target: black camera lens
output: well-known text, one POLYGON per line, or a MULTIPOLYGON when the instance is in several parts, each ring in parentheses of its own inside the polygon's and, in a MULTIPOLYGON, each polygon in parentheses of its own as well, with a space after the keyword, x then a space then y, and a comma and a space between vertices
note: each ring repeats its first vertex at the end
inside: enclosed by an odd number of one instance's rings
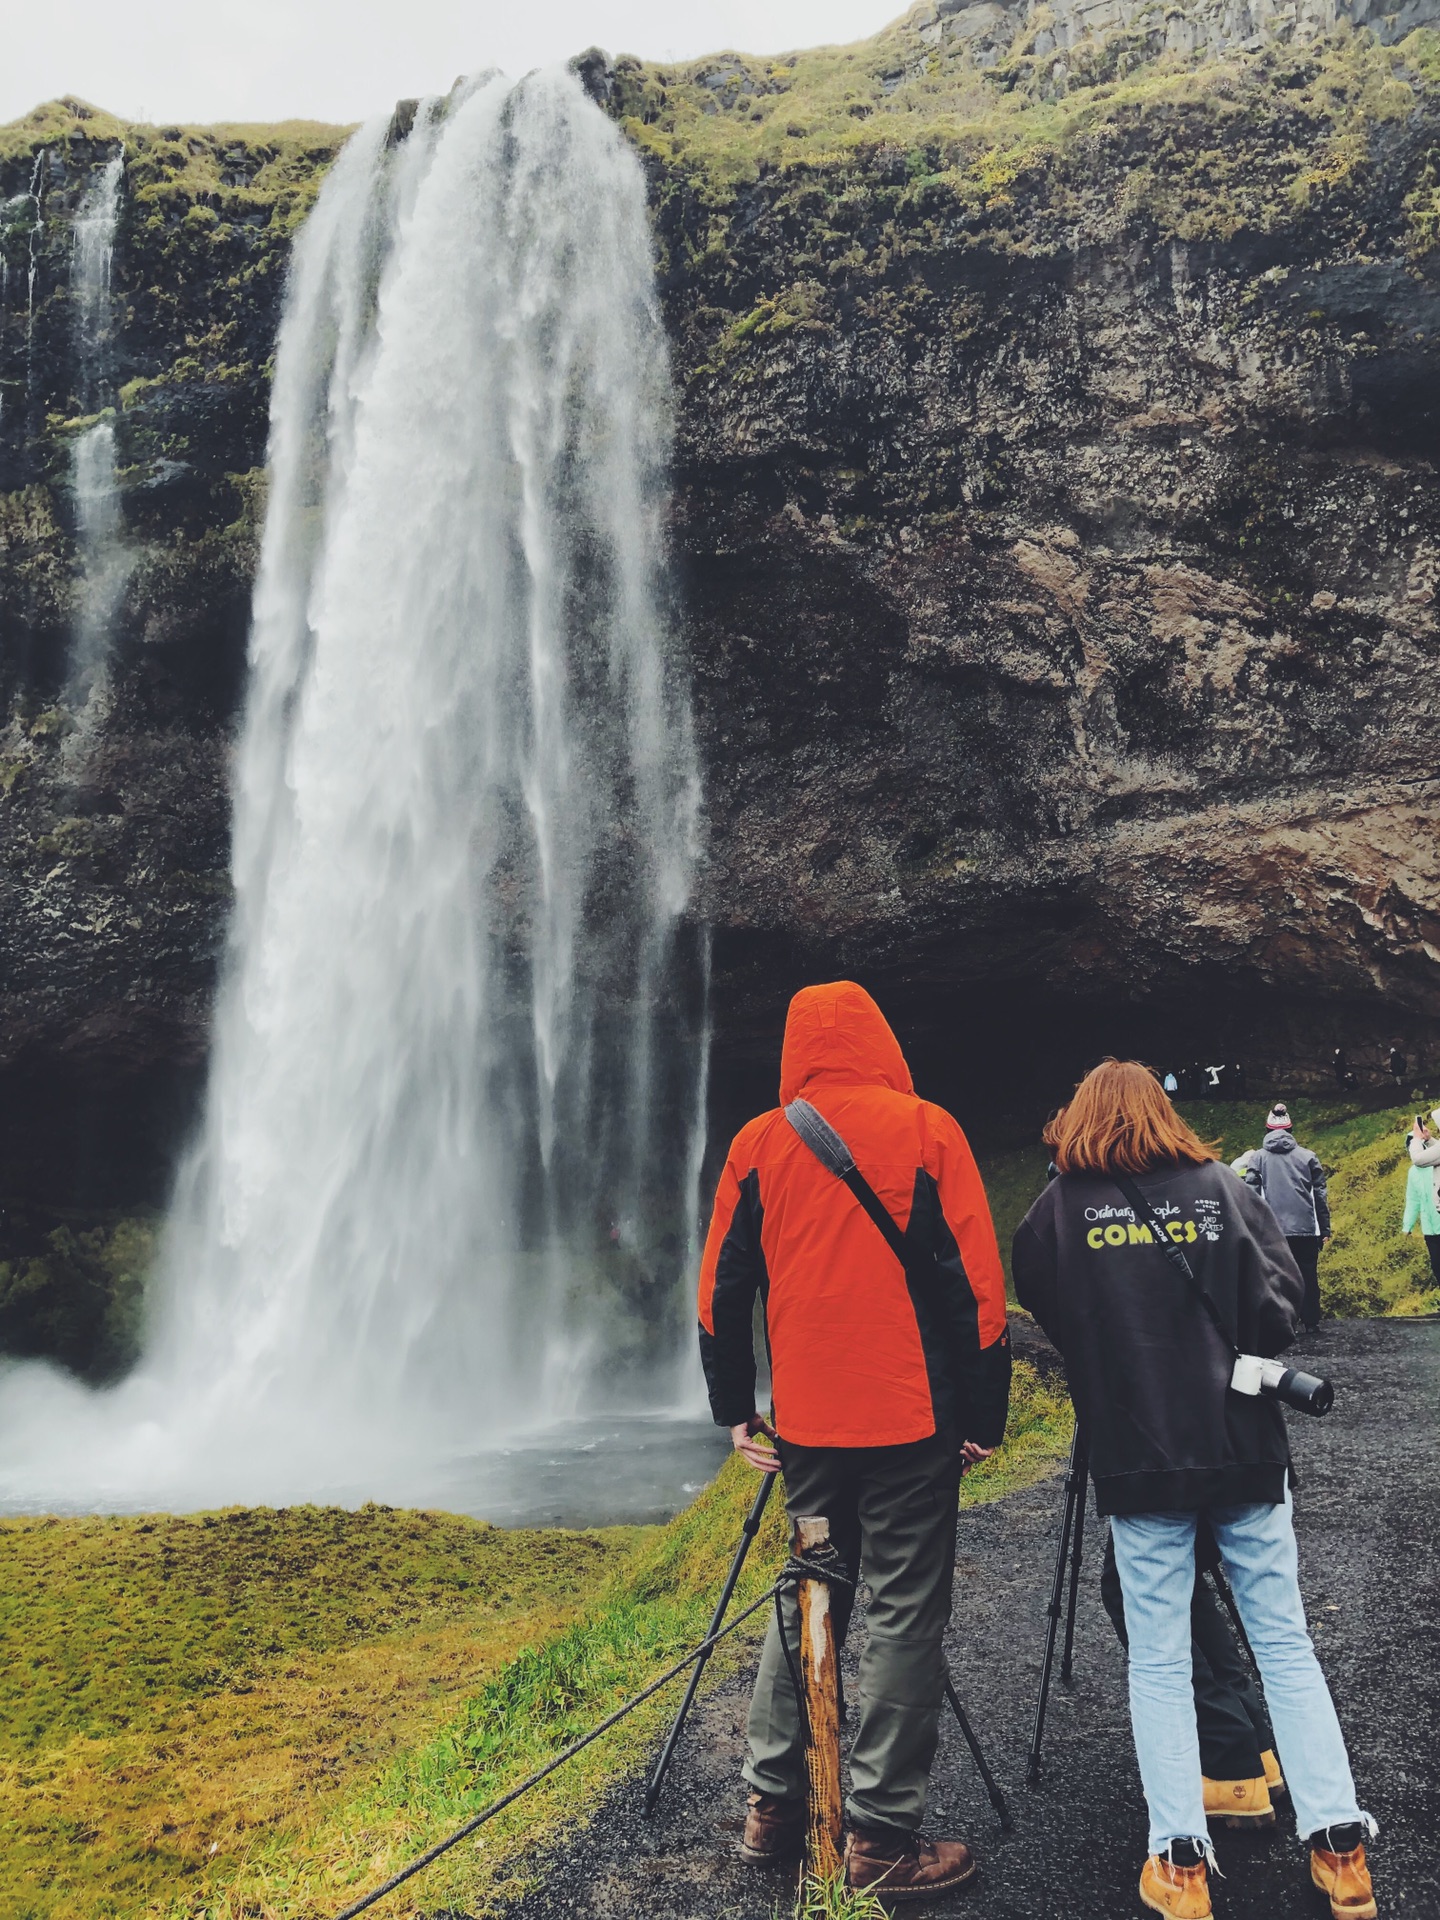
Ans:
POLYGON ((1316 1416, 1323 1415, 1332 1409, 1335 1389, 1329 1380, 1294 1369, 1287 1369, 1273 1389, 1262 1389, 1294 1410, 1316 1416))

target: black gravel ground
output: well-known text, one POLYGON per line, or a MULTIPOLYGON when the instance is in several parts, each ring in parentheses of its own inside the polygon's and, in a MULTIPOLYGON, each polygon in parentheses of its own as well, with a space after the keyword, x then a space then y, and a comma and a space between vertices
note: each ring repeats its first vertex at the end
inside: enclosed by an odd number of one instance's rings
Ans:
MULTIPOLYGON (((1302 1580, 1313 1630, 1345 1727, 1362 1800, 1382 1826, 1372 1853, 1381 1914, 1440 1920, 1440 1322, 1373 1321, 1329 1324, 1302 1349, 1338 1383, 1335 1411, 1325 1420, 1290 1419, 1301 1488, 1297 1501, 1302 1580)), ((1097 1597, 1102 1528, 1092 1525, 1079 1617, 1075 1685, 1053 1690, 1043 1784, 1033 1793, 1023 1783, 1062 1489, 1056 1479, 962 1518, 950 1660, 958 1688, 1011 1804, 1016 1831, 1002 1837, 956 1727, 947 1721, 931 1799, 930 1830, 961 1835, 975 1846, 984 1878, 970 1893, 919 1910, 989 1920, 1105 1920, 1143 1912, 1135 1890, 1147 1830, 1128 1727, 1123 1657, 1097 1597)), ((748 1680, 733 1680, 702 1697, 656 1818, 643 1819, 638 1780, 617 1786, 586 1831, 541 1861, 542 1885, 517 1904, 522 1919, 770 1920, 790 1908, 788 1876, 746 1868, 734 1854, 744 1806, 739 1768, 748 1680)), ((1224 1880, 1212 1881, 1217 1915, 1232 1920, 1314 1920, 1326 1911, 1310 1889, 1305 1855, 1285 1813, 1273 1835, 1217 1838, 1224 1880)))

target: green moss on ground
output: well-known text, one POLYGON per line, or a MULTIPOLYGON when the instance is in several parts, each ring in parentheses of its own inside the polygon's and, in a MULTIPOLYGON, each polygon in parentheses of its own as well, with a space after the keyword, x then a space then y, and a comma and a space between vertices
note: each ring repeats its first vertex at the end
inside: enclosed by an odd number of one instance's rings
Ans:
MULTIPOLYGON (((1381 1110, 1358 1098, 1297 1098, 1289 1102, 1299 1140, 1318 1154, 1327 1170, 1335 1236, 1319 1265, 1324 1311, 1339 1317, 1440 1312, 1440 1296, 1433 1287, 1423 1240, 1400 1233, 1409 1163, 1404 1142, 1417 1103, 1381 1110)), ((1042 1145, 979 1154, 1007 1270, 1014 1231, 1045 1182, 1049 1156, 1042 1145)), ((1226 1161, 1261 1143, 1269 1101, 1227 1102, 1185 1101, 1180 1109, 1202 1138, 1218 1142, 1226 1161)))
POLYGON ((193 1910, 190 1891, 211 1884, 276 1830, 289 1833, 329 1796, 386 1769, 396 1749, 424 1742, 473 1688, 527 1647, 560 1634, 616 1566, 632 1556, 644 1530, 506 1532, 455 1516, 366 1508, 355 1514, 332 1509, 242 1510, 186 1517, 0 1521, 0 1823, 6 1834, 0 1905, 8 1920, 123 1920, 193 1910))

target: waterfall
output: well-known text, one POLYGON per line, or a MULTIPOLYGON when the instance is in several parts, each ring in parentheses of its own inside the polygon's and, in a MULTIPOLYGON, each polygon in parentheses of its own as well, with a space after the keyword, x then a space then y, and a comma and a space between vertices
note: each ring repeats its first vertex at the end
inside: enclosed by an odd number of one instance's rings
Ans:
MULTIPOLYGON (((184 1488, 194 1498, 292 1498, 358 1479, 376 1497, 414 1486, 403 1464, 475 1446, 587 1405, 673 1394, 691 1338, 687 1269, 703 1118, 703 952, 681 951, 699 810, 688 706, 669 646, 662 535, 668 443, 668 373, 639 162, 571 74, 561 70, 512 84, 492 75, 421 107, 402 142, 379 120, 355 135, 332 170, 295 248, 279 340, 271 412, 269 500, 254 604, 249 689, 234 771, 233 918, 203 1120, 178 1180, 148 1346, 138 1374, 109 1394, 68 1399, 74 1485, 184 1488)), ((0 1439, 0 1490, 57 1484, 55 1421, 42 1467, 16 1447, 60 1389, 12 1371, 0 1439)))
POLYGON ((111 346, 113 319, 111 283, 124 163, 122 151, 105 163, 87 189, 73 220, 70 295, 81 415, 101 414, 76 437, 72 452, 72 485, 82 580, 71 650, 72 677, 91 680, 105 662, 112 624, 134 564, 124 541, 123 517, 117 484, 111 346))

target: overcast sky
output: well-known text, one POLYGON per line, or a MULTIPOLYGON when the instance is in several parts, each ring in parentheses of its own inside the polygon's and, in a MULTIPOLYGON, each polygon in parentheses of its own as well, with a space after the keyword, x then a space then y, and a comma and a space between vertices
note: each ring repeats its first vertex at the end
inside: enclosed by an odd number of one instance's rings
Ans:
POLYGON ((863 38, 906 10, 907 0, 469 0, 176 0, 58 0, 10 0, 0 43, 0 124, 18 117, 46 99, 73 93, 126 118, 159 121, 272 120, 295 116, 348 123, 387 106, 400 97, 446 90, 458 74, 491 65, 516 74, 596 45, 658 59, 680 59, 727 48, 762 53, 863 38))

